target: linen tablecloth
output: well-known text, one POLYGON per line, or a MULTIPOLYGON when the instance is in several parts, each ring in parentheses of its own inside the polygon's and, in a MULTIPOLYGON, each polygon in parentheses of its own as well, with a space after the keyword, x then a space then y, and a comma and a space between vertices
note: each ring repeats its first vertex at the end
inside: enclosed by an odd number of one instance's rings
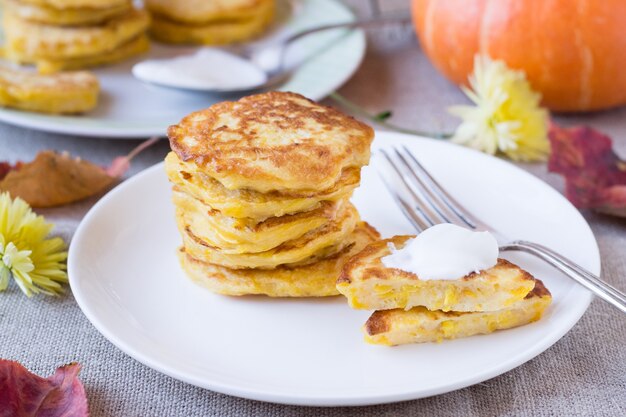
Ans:
MULTIPOLYGON (((48 375, 61 365, 75 360, 84 366, 80 376, 85 385, 92 417, 113 416, 391 416, 435 415, 482 416, 622 416, 626 415, 626 317, 600 300, 595 300, 581 320, 564 338, 538 357, 503 375, 462 390, 430 398, 388 405, 347 408, 312 408, 278 405, 241 399, 194 387, 165 376, 139 363, 123 353, 98 333, 81 312, 69 291, 61 297, 36 297, 27 300, 14 284, 4 293, 0 293, 0 357, 19 361, 37 374, 48 375)), ((436 72, 421 51, 410 28, 388 28, 370 32, 368 53, 360 70, 339 92, 373 112, 393 109, 393 122, 402 126, 430 131, 450 131, 459 122, 444 111, 447 106, 467 102, 459 90, 436 72)), ((103 165, 137 145, 138 141, 92 139, 50 134, 0 124, 0 160, 31 160, 40 149, 64 150, 103 165)), ((584 212, 599 243, 602 259, 603 279, 622 289, 626 289, 626 220, 584 212)), ((601 130, 614 138, 617 151, 626 156, 626 108, 596 114, 557 117, 557 121, 565 125, 585 123, 601 130)), ((57 225, 56 231, 69 241, 80 220, 98 198, 65 207, 39 211, 57 225)), ((168 150, 167 144, 162 142, 146 151, 134 160, 129 176, 162 160, 168 150)), ((546 172, 545 164, 521 166, 562 191, 562 179, 546 172)), ((381 4, 382 13, 402 13, 408 2, 383 0, 381 4)), ((372 4, 362 0, 348 1, 363 17, 378 12, 372 4)))

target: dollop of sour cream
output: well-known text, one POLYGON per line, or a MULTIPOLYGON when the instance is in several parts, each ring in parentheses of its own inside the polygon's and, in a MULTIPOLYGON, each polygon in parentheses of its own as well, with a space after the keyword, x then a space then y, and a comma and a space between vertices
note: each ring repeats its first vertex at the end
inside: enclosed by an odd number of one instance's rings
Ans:
POLYGON ((499 250, 497 241, 490 232, 476 232, 451 224, 438 224, 427 229, 406 243, 402 249, 398 250, 393 246, 391 254, 381 259, 384 266, 390 268, 395 268, 416 274, 421 280, 453 280, 461 278, 472 272, 476 272, 493 267, 497 262, 499 250))
POLYGON ((140 62, 133 66, 132 72, 135 77, 143 81, 170 87, 200 90, 238 90, 251 89, 262 85, 268 80, 265 72, 247 60, 238 56, 222 50, 210 48, 204 48, 193 54, 168 59, 148 60, 140 62))

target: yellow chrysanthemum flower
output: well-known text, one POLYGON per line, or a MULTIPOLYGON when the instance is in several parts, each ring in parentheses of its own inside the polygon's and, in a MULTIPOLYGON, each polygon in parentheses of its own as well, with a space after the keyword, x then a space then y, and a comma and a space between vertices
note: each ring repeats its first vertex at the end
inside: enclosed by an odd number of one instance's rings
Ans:
POLYGON ((476 106, 453 106, 448 111, 464 119, 453 135, 452 141, 492 154, 499 152, 515 160, 526 161, 544 161, 550 153, 550 146, 547 138, 548 124, 548 112, 540 106, 541 95, 533 91, 523 72, 510 69, 503 61, 492 60, 485 56, 476 56, 474 64, 474 73, 469 77, 470 88, 462 87, 465 94, 474 102, 476 106))
POLYGON ((7 192, 0 194, 0 291, 6 290, 11 276, 21 290, 28 296, 39 293, 55 295, 63 291, 61 283, 67 283, 67 277, 65 261, 67 257, 64 241, 60 237, 46 239, 54 226, 46 222, 44 218, 35 214, 25 201, 19 198, 12 200, 7 192))

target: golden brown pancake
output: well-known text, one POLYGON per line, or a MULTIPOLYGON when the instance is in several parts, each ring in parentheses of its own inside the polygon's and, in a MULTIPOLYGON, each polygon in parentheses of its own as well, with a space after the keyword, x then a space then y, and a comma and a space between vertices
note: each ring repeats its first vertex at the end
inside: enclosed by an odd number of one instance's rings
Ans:
POLYGON ((69 25, 73 26, 97 24, 122 14, 129 11, 131 6, 130 1, 109 7, 105 8, 81 7, 60 9, 44 5, 28 3, 22 0, 2 0, 4 10, 22 19, 43 24, 56 25, 69 25))
POLYGON ((214 292, 227 295, 263 294, 273 297, 316 297, 331 296, 339 294, 335 286, 335 282, 344 263, 353 255, 359 251, 369 243, 377 239, 379 235, 373 228, 362 221, 347 239, 350 243, 341 251, 330 257, 308 265, 295 267, 282 266, 275 269, 241 269, 235 270, 201 262, 188 255, 184 249, 179 250, 179 259, 184 270, 192 280, 214 292))
POLYGON ((273 20, 274 12, 274 1, 266 1, 260 4, 256 14, 244 20, 231 20, 213 21, 206 23, 180 23, 158 14, 153 14, 150 30, 151 37, 161 42, 180 44, 220 45, 246 41, 262 33, 270 24, 273 20))
POLYGON ((323 106, 294 93, 270 92, 246 97, 236 102, 222 102, 187 116, 177 125, 171 126, 168 130, 171 148, 182 161, 195 163, 199 169, 231 190, 246 188, 261 192, 306 190, 316 192, 331 188, 340 178, 344 169, 361 167, 369 162, 370 146, 374 133, 370 127, 332 108, 323 106))
POLYGON ((349 244, 347 237, 351 234, 359 220, 358 211, 349 203, 342 215, 318 228, 311 231, 296 239, 283 243, 276 247, 263 252, 253 253, 232 253, 237 251, 218 248, 194 235, 191 231, 189 226, 178 219, 178 226, 183 238, 183 242, 186 252, 193 257, 204 262, 211 263, 231 268, 253 268, 266 269, 285 264, 302 264, 311 263, 328 256, 341 250, 349 244))
POLYGON ((128 4, 130 0, 20 0, 21 2, 36 5, 44 6, 59 9, 93 8, 99 8, 104 9, 118 6, 128 4))
POLYGON ((6 41, 5 46, 9 57, 18 57, 24 61, 35 62, 41 59, 59 60, 98 56, 112 51, 143 33, 148 26, 149 18, 146 12, 141 10, 131 9, 129 12, 108 21, 103 25, 83 27, 71 27, 41 24, 27 21, 7 12, 3 16, 6 41))
POLYGON ((229 253, 254 253, 266 251, 278 246, 287 241, 296 239, 313 230, 318 228, 335 219, 342 216, 347 208, 347 202, 323 202, 321 206, 315 210, 277 217, 273 217, 260 221, 249 218, 232 218, 212 209, 196 199, 174 188, 173 201, 176 207, 176 215, 180 222, 188 226, 192 234, 211 245, 229 253))
POLYGON ((337 201, 341 199, 348 199, 360 181, 360 169, 352 168, 342 171, 340 178, 331 188, 317 192, 279 192, 261 193, 247 189, 229 190, 216 180, 198 170, 197 166, 192 162, 184 163, 174 153, 170 152, 165 159, 165 167, 169 180, 183 191, 202 201, 207 205, 227 216, 239 218, 251 218, 259 220, 312 210, 319 208, 323 201, 337 201))
POLYGON ((205 0, 145 0, 145 7, 152 13, 163 17, 175 22, 195 24, 203 24, 211 22, 238 21, 252 19, 260 13, 259 9, 263 9, 269 3, 274 3, 275 0, 213 0, 209 1, 205 0))
POLYGON ((93 109, 97 103, 99 91, 99 82, 95 75, 86 71, 65 73, 54 75, 41 75, 29 72, 0 67, 0 105, 30 111, 58 114, 63 113, 76 113, 83 112, 93 109))
MULTIPOLYGON (((104 66, 114 64, 134 56, 147 52, 150 48, 150 44, 147 36, 143 34, 116 48, 104 54, 67 59, 40 59, 35 61, 38 72, 44 74, 49 74, 64 71, 104 66)), ((19 62, 20 59, 13 59, 19 62)), ((33 63, 27 61, 24 63, 33 63)))
POLYGON ((494 311, 504 309, 523 299, 534 288, 535 280, 528 272, 503 259, 499 259, 497 265, 489 269, 461 277, 457 280, 421 280, 415 274, 397 269, 386 268, 380 260, 391 253, 390 243, 400 250, 412 236, 397 236, 371 244, 347 263, 337 283, 338 290, 348 298, 348 302, 353 308, 374 310, 401 309, 409 309, 419 306, 423 306, 430 310, 457 311, 457 312, 494 311))
POLYGON ((498 330, 511 328, 523 325, 539 320, 545 310, 551 303, 552 296, 540 280, 536 280, 534 288, 525 298, 502 310, 486 312, 456 312, 430 311, 424 307, 416 307, 407 311, 399 309, 377 311, 372 314, 364 326, 365 339, 368 343, 386 345, 398 345, 410 343, 435 342, 440 342, 445 339, 452 339, 481 334, 487 334, 498 330))

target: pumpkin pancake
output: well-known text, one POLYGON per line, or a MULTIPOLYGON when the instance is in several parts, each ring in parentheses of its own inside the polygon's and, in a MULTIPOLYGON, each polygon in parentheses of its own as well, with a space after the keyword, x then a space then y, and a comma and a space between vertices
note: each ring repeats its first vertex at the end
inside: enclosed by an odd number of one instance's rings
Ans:
POLYGON ((307 265, 294 267, 282 266, 270 270, 262 269, 230 269, 220 266, 201 262, 190 256, 182 247, 178 254, 182 267, 190 278, 195 282, 217 293, 237 296, 251 294, 262 294, 274 297, 314 297, 331 296, 339 294, 336 288, 335 283, 343 265, 350 257, 378 238, 378 233, 370 226, 361 221, 347 239, 348 244, 339 252, 329 257, 307 265))
POLYGON ((178 188, 226 216, 238 218, 251 218, 260 221, 270 217, 278 217, 295 213, 317 209, 326 201, 334 202, 343 199, 348 199, 360 181, 360 169, 352 168, 342 171, 339 180, 328 189, 316 192, 278 192, 260 193, 249 189, 229 190, 216 180, 199 170, 193 162, 183 162, 171 151, 165 159, 165 167, 169 180, 178 188))
POLYGON ((491 333, 497 330, 507 329, 523 325, 539 320, 546 309, 551 303, 552 298, 550 293, 540 280, 535 280, 534 289, 526 297, 507 308, 501 310, 486 312, 455 312, 431 311, 423 307, 416 307, 407 311, 399 309, 377 311, 372 314, 364 326, 365 339, 368 343, 386 345, 398 345, 410 343, 435 342, 440 342, 445 339, 452 339, 491 333))
POLYGON ((221 45, 246 41, 262 33, 272 21, 274 13, 273 2, 265 2, 256 16, 245 20, 232 20, 218 21, 201 24, 179 23, 163 17, 157 14, 153 15, 150 30, 151 37, 164 43, 185 44, 216 45, 221 45))
POLYGON ((489 269, 467 275, 456 280, 420 280, 415 274, 397 269, 386 268, 380 259, 391 254, 390 244, 399 250, 404 246, 411 236, 398 236, 374 243, 366 248, 347 263, 337 283, 338 290, 348 298, 348 302, 353 308, 374 310, 401 309, 409 309, 419 306, 423 306, 430 310, 457 311, 494 311, 504 309, 523 299, 534 288, 535 280, 528 272, 503 259, 499 259, 497 265, 489 269))
POLYGON ((345 169, 361 167, 369 162, 370 146, 374 133, 370 127, 332 108, 320 105, 298 94, 282 92, 270 92, 246 97, 236 102, 222 102, 187 116, 177 125, 171 126, 168 130, 171 148, 183 162, 192 162, 203 172, 217 180, 229 190, 246 188, 265 193, 276 191, 303 191, 318 192, 331 188, 341 177, 345 169))
POLYGON ((43 59, 36 61, 37 68, 40 73, 47 74, 56 72, 86 68, 98 67, 117 63, 131 57, 147 52, 150 48, 150 44, 147 36, 143 34, 134 39, 105 54, 68 59, 59 60, 49 59, 43 59))
POLYGON ((28 62, 35 62, 42 59, 59 60, 92 57, 109 53, 143 33, 148 26, 149 18, 146 12, 141 10, 131 9, 129 12, 114 18, 101 25, 84 27, 72 27, 48 25, 27 21, 7 12, 3 16, 6 41, 5 46, 9 57, 15 57, 28 62))
POLYGON ((209 1, 203 0, 145 0, 145 7, 154 14, 175 22, 197 24, 203 24, 216 21, 220 22, 227 21, 239 21, 251 19, 261 13, 260 9, 262 9, 276 0, 213 0, 209 1))
POLYGON ((188 226, 191 233, 203 241, 228 253, 254 253, 267 251, 278 246, 287 241, 296 239, 313 230, 318 228, 342 215, 347 209, 348 204, 343 201, 335 202, 323 202, 320 207, 314 210, 278 217, 272 217, 262 221, 248 218, 232 218, 212 209, 193 197, 179 191, 175 187, 173 195, 173 201, 176 207, 176 216, 180 222, 188 226))
POLYGON ((84 112, 92 109, 96 106, 99 92, 99 82, 95 75, 89 72, 71 72, 54 75, 42 75, 29 72, 0 67, 0 105, 24 110, 55 114, 64 113, 75 113, 84 112))
POLYGON ((192 233, 189 225, 183 222, 178 218, 178 227, 182 235, 185 249, 189 255, 204 262, 216 264, 230 268, 255 268, 264 269, 273 268, 285 264, 296 264, 301 265, 314 262, 340 251, 349 244, 346 237, 351 234, 359 220, 359 216, 354 206, 348 204, 347 209, 342 215, 318 228, 311 231, 296 239, 285 242, 269 250, 256 253, 236 253, 238 250, 227 250, 212 246, 211 242, 204 241, 192 233))
POLYGON ((2 3, 6 11, 22 19, 34 22, 53 25, 70 25, 74 26, 83 25, 97 24, 114 17, 129 11, 132 3, 128 1, 110 7, 102 8, 84 7, 60 9, 40 4, 33 4, 20 0, 3 0, 2 3))
POLYGON ((20 0, 21 2, 30 4, 37 5, 59 9, 92 8, 97 8, 101 9, 114 7, 129 3, 129 0, 20 0))

